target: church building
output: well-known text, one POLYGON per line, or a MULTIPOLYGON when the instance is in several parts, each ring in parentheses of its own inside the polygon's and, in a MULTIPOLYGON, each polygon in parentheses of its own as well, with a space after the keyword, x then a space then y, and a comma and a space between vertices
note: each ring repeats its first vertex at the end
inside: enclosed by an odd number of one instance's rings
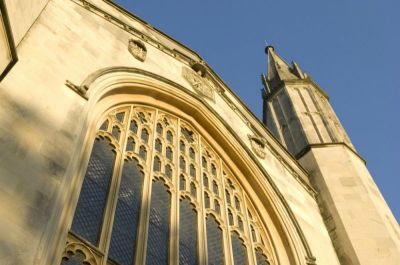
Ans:
POLYGON ((259 120, 197 53, 109 0, 0 0, 0 265, 292 265, 400 265, 400 228, 378 188, 331 106, 324 90, 296 63, 287 63, 279 53, 279 47, 267 46, 260 56, 266 56, 267 70, 261 77, 263 89, 259 107, 263 109, 263 121, 259 120))

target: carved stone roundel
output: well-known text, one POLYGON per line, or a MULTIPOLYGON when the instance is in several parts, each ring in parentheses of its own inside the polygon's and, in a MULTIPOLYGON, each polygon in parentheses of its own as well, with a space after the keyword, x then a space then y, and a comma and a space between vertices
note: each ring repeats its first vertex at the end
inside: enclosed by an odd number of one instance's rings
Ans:
POLYGON ((146 58, 147 52, 147 50, 145 46, 141 41, 137 40, 130 39, 129 41, 128 48, 129 52, 137 59, 142 62, 144 62, 146 58))
POLYGON ((187 80, 197 93, 203 96, 212 100, 214 100, 214 92, 215 88, 212 82, 206 78, 202 77, 202 76, 191 69, 186 67, 183 67, 182 72, 183 77, 187 80))

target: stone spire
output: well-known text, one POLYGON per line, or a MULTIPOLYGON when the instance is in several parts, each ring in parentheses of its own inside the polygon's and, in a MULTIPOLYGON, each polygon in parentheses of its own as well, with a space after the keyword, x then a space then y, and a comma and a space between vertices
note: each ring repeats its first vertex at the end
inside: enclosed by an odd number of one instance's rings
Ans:
POLYGON ((293 61, 291 66, 280 57, 275 51, 273 46, 268 45, 265 49, 267 55, 268 65, 268 69, 267 78, 270 83, 276 84, 283 81, 304 79, 305 77, 298 65, 293 61))

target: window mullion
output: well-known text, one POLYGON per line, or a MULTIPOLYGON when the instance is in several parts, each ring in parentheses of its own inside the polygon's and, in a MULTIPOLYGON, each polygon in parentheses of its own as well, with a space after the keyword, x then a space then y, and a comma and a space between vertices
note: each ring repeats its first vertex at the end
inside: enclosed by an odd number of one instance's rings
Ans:
POLYGON ((221 183, 222 192, 223 204, 221 212, 221 218, 224 220, 226 228, 224 232, 225 236, 225 242, 224 246, 225 252, 225 256, 227 264, 233 264, 233 255, 231 245, 231 231, 228 214, 228 209, 226 200, 225 185, 225 177, 226 177, 223 173, 223 164, 222 159, 219 159, 219 171, 221 183))
MULTIPOLYGON (((149 219, 150 215, 151 193, 153 176, 154 150, 154 145, 156 126, 157 122, 158 110, 155 110, 153 118, 151 122, 153 122, 152 130, 149 134, 148 145, 149 148, 147 157, 151 156, 145 168, 145 174, 144 178, 143 191, 141 205, 141 211, 138 230, 138 238, 144 241, 136 245, 136 253, 135 260, 134 264, 140 264, 144 265, 146 254, 147 245, 148 239, 149 219)), ((143 129, 143 123, 140 126, 140 133, 143 129)))
POLYGON ((242 192, 243 203, 244 211, 243 216, 244 214, 245 220, 243 220, 245 224, 243 227, 244 227, 244 233, 247 238, 248 238, 249 242, 245 242, 247 246, 247 251, 248 255, 249 265, 256 265, 256 261, 254 244, 253 239, 251 233, 251 222, 250 218, 248 214, 249 209, 247 205, 247 200, 244 194, 243 193, 245 192, 242 192))
POLYGON ((172 192, 171 201, 175 203, 171 203, 171 225, 170 223, 171 231, 170 238, 173 238, 170 241, 170 251, 169 264, 178 264, 179 262, 179 205, 180 199, 179 192, 180 194, 179 183, 179 179, 180 173, 179 166, 180 148, 179 150, 180 134, 180 128, 181 124, 179 118, 177 118, 176 129, 176 135, 173 148, 174 152, 175 168, 174 172, 175 172, 173 181, 174 185, 174 191, 172 192))
POLYGON ((120 184, 122 171, 125 155, 125 150, 129 133, 130 118, 132 107, 131 106, 123 118, 128 121, 123 123, 119 152, 117 152, 117 155, 114 168, 108 196, 106 206, 106 210, 104 215, 104 219, 101 234, 100 249, 104 249, 104 258, 102 262, 103 265, 107 264, 109 248, 111 238, 115 212, 116 206, 118 199, 118 192, 120 184))
POLYGON ((203 264, 207 265, 208 261, 207 257, 208 257, 207 249, 206 230, 206 209, 204 201, 205 200, 204 195, 205 189, 203 183, 203 176, 204 170, 202 164, 202 156, 203 154, 201 138, 199 135, 198 140, 198 163, 200 179, 199 184, 200 182, 201 192, 201 197, 199 219, 199 228, 200 226, 199 233, 199 248, 200 246, 199 255, 199 264, 203 264))

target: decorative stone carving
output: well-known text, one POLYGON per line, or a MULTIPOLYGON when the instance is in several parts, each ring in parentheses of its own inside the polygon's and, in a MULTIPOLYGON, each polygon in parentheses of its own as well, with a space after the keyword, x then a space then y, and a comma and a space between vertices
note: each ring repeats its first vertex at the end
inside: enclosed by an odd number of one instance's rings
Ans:
POLYGON ((78 264, 89 265, 96 264, 100 261, 101 257, 97 255, 96 256, 93 250, 92 250, 83 243, 79 242, 74 236, 70 235, 69 236, 69 240, 68 238, 67 244, 64 250, 62 257, 61 265, 77 264, 77 262, 79 262, 78 264))
POLYGON ((251 147, 253 151, 259 158, 264 159, 266 155, 265 148, 266 140, 262 138, 250 135, 248 135, 251 145, 251 147))
POLYGON ((128 48, 129 52, 137 59, 142 62, 144 62, 146 58, 147 52, 147 50, 145 46, 141 41, 137 40, 130 39, 129 41, 128 48))
POLYGON ((185 67, 183 67, 182 72, 183 77, 188 81, 198 94, 207 98, 214 100, 214 95, 215 87, 213 83, 209 80, 206 78, 201 76, 201 73, 197 73, 193 70, 189 68, 185 67))

